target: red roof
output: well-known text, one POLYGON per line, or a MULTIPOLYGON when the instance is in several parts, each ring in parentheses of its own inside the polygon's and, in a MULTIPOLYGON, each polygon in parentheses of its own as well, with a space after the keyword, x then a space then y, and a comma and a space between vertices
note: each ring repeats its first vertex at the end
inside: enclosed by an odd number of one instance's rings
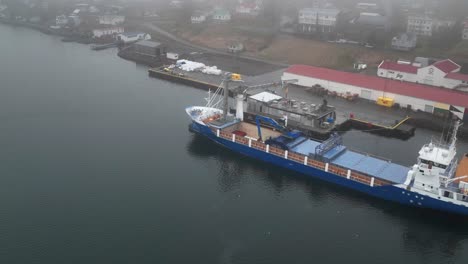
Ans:
POLYGON ((446 73, 449 73, 460 68, 460 66, 452 61, 448 59, 440 61, 439 61, 433 64, 433 66, 437 67, 437 68, 446 73))
POLYGON ((417 74, 418 68, 410 64, 400 64, 395 62, 387 61, 383 61, 380 66, 379 64, 379 69, 381 68, 383 69, 396 71, 409 73, 413 74, 417 74))
POLYGON ((366 75, 351 73, 305 65, 292 65, 285 71, 288 73, 315 78, 350 85, 361 87, 373 90, 383 91, 391 93, 443 103, 463 107, 468 107, 468 93, 461 92, 448 89, 414 83, 406 82, 366 75))
POLYGON ((457 73, 449 73, 444 77, 456 80, 467 81, 468 83, 468 76, 467 74, 457 73))

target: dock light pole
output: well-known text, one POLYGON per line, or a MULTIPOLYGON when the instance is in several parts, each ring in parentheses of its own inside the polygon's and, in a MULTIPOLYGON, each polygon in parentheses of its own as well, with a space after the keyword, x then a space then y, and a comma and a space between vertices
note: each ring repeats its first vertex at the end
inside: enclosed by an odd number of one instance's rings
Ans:
POLYGON ((287 99, 288 95, 288 90, 287 86, 285 89, 285 84, 296 83, 300 80, 297 79, 291 79, 287 80, 283 80, 281 81, 282 89, 283 90, 285 94, 285 98, 287 99))

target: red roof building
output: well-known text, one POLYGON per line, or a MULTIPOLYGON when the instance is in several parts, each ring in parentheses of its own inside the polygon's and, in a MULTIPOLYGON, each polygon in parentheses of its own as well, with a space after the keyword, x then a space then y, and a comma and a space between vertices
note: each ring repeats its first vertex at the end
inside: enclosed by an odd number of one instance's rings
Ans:
POLYGON ((448 59, 440 61, 439 61, 433 64, 433 66, 434 66, 442 71, 447 74, 455 71, 460 69, 462 67, 459 67, 461 66, 448 59))
MULTIPOLYGON (((453 90, 403 81, 387 79, 378 77, 339 71, 330 69, 304 65, 291 65, 284 73, 307 77, 317 80, 310 80, 310 84, 319 80, 341 84, 347 85, 344 89, 349 89, 351 86, 357 89, 363 88, 376 91, 380 91, 384 94, 393 94, 407 97, 405 100, 409 102, 417 98, 432 102, 434 104, 441 103, 466 108, 468 108, 468 93, 453 90)), ((283 78, 294 79, 296 76, 283 76, 283 78)), ((329 84, 327 88, 334 87, 339 87, 329 84)), ((359 92, 358 89, 352 92, 359 92)), ((394 98, 397 103, 398 99, 394 98)))
POLYGON ((433 86, 442 87, 451 89, 462 86, 467 84, 468 75, 460 74, 459 72, 462 67, 449 59, 439 61, 427 66, 421 67, 420 64, 405 64, 389 61, 383 61, 378 68, 377 75, 381 77, 400 80, 410 82, 425 84, 433 86))
POLYGON ((389 70, 395 71, 404 72, 412 74, 417 74, 419 67, 414 66, 410 64, 402 64, 389 61, 383 61, 379 66, 379 68, 389 70))
POLYGON ((446 76, 446 78, 457 80, 463 81, 467 83, 468 83, 468 76, 467 74, 455 73, 448 73, 446 76))

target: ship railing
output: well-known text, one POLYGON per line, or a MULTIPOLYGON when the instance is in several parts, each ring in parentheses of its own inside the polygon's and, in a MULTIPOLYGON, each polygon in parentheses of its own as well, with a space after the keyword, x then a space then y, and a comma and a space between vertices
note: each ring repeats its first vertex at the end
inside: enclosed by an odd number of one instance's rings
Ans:
POLYGON ((299 153, 287 151, 277 147, 271 146, 260 141, 254 140, 250 138, 223 131, 212 127, 212 130, 216 135, 218 137, 259 150, 266 152, 285 159, 293 161, 300 164, 318 169, 323 171, 330 172, 341 177, 373 187, 391 185, 395 183, 389 181, 373 177, 364 173, 353 171, 333 164, 327 163, 313 159, 308 156, 299 153))
POLYGON ((206 124, 219 119, 220 117, 221 119, 221 115, 219 114, 214 114, 214 115, 206 117, 206 118, 201 121, 206 124))

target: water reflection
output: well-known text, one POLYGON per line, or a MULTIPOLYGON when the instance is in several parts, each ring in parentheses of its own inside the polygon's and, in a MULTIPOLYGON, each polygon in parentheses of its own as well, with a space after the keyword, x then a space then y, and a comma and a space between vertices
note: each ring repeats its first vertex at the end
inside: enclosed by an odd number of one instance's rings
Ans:
POLYGON ((439 212, 425 211, 419 210, 418 218, 404 217, 405 223, 405 229, 402 234, 403 247, 410 252, 415 252, 422 256, 426 261, 433 257, 434 253, 441 253, 445 263, 458 263, 458 259, 462 249, 462 242, 468 238, 468 229, 466 223, 467 218, 454 215, 445 215, 439 212))
POLYGON ((462 218, 452 215, 446 215, 437 211, 416 209, 411 207, 403 206, 393 202, 386 201, 376 198, 333 184, 317 179, 308 177, 304 175, 247 157, 219 146, 208 139, 195 134, 189 142, 187 149, 192 156, 204 159, 212 159, 216 160, 219 171, 217 172, 219 185, 222 191, 229 192, 240 187, 244 184, 249 184, 258 179, 278 196, 283 192, 291 188, 298 189, 304 189, 314 203, 320 202, 331 198, 345 200, 348 205, 359 207, 365 204, 397 219, 403 218, 412 219, 418 223, 420 219, 424 219, 426 224, 431 224, 435 227, 448 225, 453 226, 458 226, 468 233, 468 226, 463 225, 467 218, 462 218))
POLYGON ((249 184, 260 179, 266 188, 273 191, 277 196, 281 196, 281 193, 289 189, 303 189, 314 203, 321 202, 330 198, 340 197, 353 205, 358 205, 369 200, 368 196, 359 193, 318 179, 313 178, 263 162, 253 159, 214 144, 211 140, 195 134, 189 142, 187 149, 192 156, 205 160, 213 159, 217 162, 219 187, 222 191, 229 192, 240 187, 244 184, 249 184))

